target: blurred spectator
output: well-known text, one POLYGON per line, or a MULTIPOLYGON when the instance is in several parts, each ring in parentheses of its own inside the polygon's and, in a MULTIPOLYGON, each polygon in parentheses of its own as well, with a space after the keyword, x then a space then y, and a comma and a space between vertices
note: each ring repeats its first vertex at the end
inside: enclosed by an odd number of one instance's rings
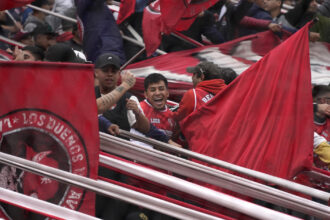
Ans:
POLYGON ((14 52, 15 56, 15 61, 42 61, 44 58, 44 53, 42 49, 38 47, 34 46, 26 46, 21 49, 19 49, 16 47, 14 52))
MULTIPOLYGON (((266 20, 271 21, 272 19, 271 15, 264 9, 265 5, 265 1, 263 0, 255 0, 253 4, 250 9, 249 9, 245 15, 256 19, 266 20)), ((256 28, 248 27, 241 26, 239 30, 239 36, 244 36, 257 33, 257 32, 261 31, 260 28, 256 28)))
POLYGON ((120 63, 124 65, 125 59, 126 60, 123 47, 123 41, 117 25, 112 13, 109 9, 104 0, 75 0, 75 4, 77 8, 77 13, 79 17, 81 28, 83 31, 83 49, 88 61, 95 62, 96 58, 101 54, 106 53, 110 53, 114 54, 120 58, 120 63))
POLYGON ((49 47, 45 54, 45 61, 56 62, 65 62, 78 63, 82 63, 85 61, 76 56, 76 55, 72 48, 67 45, 67 44, 62 43, 58 43, 49 47))
POLYGON ((327 141, 330 141, 330 86, 320 85, 315 85, 313 89, 313 98, 314 102, 318 104, 316 109, 314 111, 314 131, 325 138, 326 138, 327 141))
MULTIPOLYGON (((54 6, 52 10, 53 12, 65 15, 65 11, 74 6, 73 1, 74 0, 50 0, 53 1, 54 6)), ((63 32, 62 23, 62 19, 56 16, 51 15, 47 15, 49 16, 46 16, 46 20, 51 26, 53 30, 57 33, 61 33, 63 32)))
POLYGON ((33 46, 34 45, 33 34, 28 32, 24 32, 18 31, 20 32, 17 32, 13 38, 16 41, 24 44, 25 45, 33 46))
POLYGON ((231 68, 220 68, 220 75, 219 77, 223 79, 227 85, 229 84, 238 76, 236 72, 231 68))
MULTIPOLYGON (((63 42, 67 44, 73 49, 76 51, 78 51, 83 52, 83 48, 81 38, 79 34, 78 28, 77 24, 71 22, 64 19, 62 21, 62 26, 63 32, 57 39, 58 42, 63 42)), ((76 13, 76 8, 72 7, 74 8, 70 8, 64 12, 64 15, 75 19, 77 14, 76 13)))
POLYGON ((56 40, 57 34, 52 31, 48 25, 37 25, 34 29, 33 33, 33 37, 35 45, 43 49, 43 50, 47 50, 48 47, 53 45, 57 43, 56 40))
POLYGON ((318 7, 318 12, 322 15, 328 17, 330 17, 330 0, 323 0, 322 4, 318 7))
MULTIPOLYGON (((38 10, 34 10, 33 8, 33 11, 27 18, 24 24, 24 31, 28 32, 32 32, 39 26, 46 27, 46 29, 51 30, 52 30, 51 26, 47 23, 45 19, 47 15, 47 14, 38 10)), ((38 7, 42 8, 46 10, 51 10, 53 6, 52 0, 37 0, 31 3, 31 4, 38 7)))
POLYGON ((240 0, 238 4, 239 5, 236 5, 229 0, 224 0, 226 1, 220 1, 218 2, 212 7, 209 10, 213 12, 215 17, 216 17, 216 25, 218 30, 219 30, 225 41, 229 41, 234 39, 236 37, 237 33, 237 27, 242 19, 247 13, 250 8, 251 8, 252 4, 253 1, 247 0, 240 0))

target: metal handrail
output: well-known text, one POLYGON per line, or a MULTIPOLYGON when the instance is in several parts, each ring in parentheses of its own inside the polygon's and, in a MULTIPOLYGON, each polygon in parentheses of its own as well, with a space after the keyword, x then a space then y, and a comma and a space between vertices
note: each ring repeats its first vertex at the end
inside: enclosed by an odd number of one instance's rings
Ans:
POLYGON ((57 205, 29 196, 0 187, 0 201, 7 203, 13 204, 16 206, 23 207, 23 208, 31 210, 38 213, 42 213, 48 217, 52 217, 56 216, 57 218, 66 219, 92 220, 100 219, 77 211, 73 210, 57 205), (15 198, 14 204, 13 202, 13 198, 15 198))
POLYGON ((271 183, 284 188, 291 190, 326 201, 330 201, 330 193, 325 192, 309 187, 287 180, 264 173, 243 167, 220 160, 204 155, 184 149, 173 146, 156 140, 133 134, 124 130, 120 130, 120 135, 127 138, 131 138, 151 145, 161 150, 168 152, 177 154, 204 162, 209 163, 207 164, 213 165, 233 171, 255 178, 262 180, 266 182, 271 183))
POLYGON ((176 177, 167 175, 167 174, 126 162, 102 155, 100 155, 100 162, 104 164, 130 173, 147 179, 153 181, 160 183, 169 187, 174 188, 182 192, 188 193, 196 196, 203 199, 233 210, 250 216, 259 219, 296 219, 296 218, 261 206, 236 198, 220 192, 215 191, 205 187, 180 179, 176 177))
MULTIPOLYGON (((240 177, 187 160, 162 152, 146 147, 133 144, 125 140, 102 133, 100 133, 100 139, 101 149, 106 152, 121 156, 169 171, 204 182, 245 195, 275 204, 295 210, 311 215, 325 219, 330 218, 330 208, 326 206, 286 192, 240 177)), ((161 184, 163 182, 157 182, 161 184)))
POLYGON ((184 207, 147 195, 113 184, 102 181, 98 181, 85 177, 44 165, 21 158, 0 152, 0 162, 8 165, 40 175, 48 177, 64 183, 69 184, 89 190, 106 196, 118 199, 152 210, 177 218, 182 219, 204 219, 217 220, 221 218, 213 216, 184 207))

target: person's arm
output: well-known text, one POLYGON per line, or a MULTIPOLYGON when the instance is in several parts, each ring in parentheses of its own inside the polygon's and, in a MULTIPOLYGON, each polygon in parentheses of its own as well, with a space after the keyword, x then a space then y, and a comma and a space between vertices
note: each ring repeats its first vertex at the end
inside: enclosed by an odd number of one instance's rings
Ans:
POLYGON ((194 111, 195 104, 193 90, 188 90, 184 95, 180 102, 178 110, 175 112, 173 112, 173 117, 176 122, 177 126, 178 125, 180 121, 186 117, 192 112, 194 111))
POLYGON ((124 73, 124 75, 122 77, 122 83, 112 91, 109 93, 96 99, 97 107, 99 115, 100 114, 111 108, 111 106, 112 106, 118 102, 118 101, 124 94, 126 92, 131 88, 134 86, 136 80, 134 75, 128 71, 124 73))
MULTIPOLYGON (((143 113, 142 109, 140 106, 139 102, 136 97, 132 96, 131 98, 127 100, 127 102, 126 106, 128 110, 132 110, 132 112, 134 113, 135 119, 134 117, 130 117, 133 119, 129 119, 131 127, 144 134, 148 132, 150 129, 150 123, 148 119, 143 113)), ((129 111, 128 114, 129 116, 129 111)))
POLYGON ((112 123, 102 115, 99 115, 98 118, 99 125, 99 129, 101 132, 110 133, 112 135, 119 135, 119 126, 115 124, 112 123))

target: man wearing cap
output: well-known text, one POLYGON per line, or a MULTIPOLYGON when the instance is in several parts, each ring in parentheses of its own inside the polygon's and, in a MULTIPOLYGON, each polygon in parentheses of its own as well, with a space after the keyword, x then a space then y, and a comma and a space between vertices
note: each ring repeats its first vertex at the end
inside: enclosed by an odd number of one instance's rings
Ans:
POLYGON ((180 121, 194 111, 212 99, 217 93, 221 91, 227 87, 223 79, 222 80, 221 69, 215 64, 207 61, 203 61, 194 67, 188 67, 187 72, 193 73, 192 80, 194 88, 187 91, 184 95, 180 103, 178 111, 174 113, 174 118, 176 121, 180 121))
POLYGON ((120 60, 118 56, 110 53, 104 53, 97 58, 95 64, 95 75, 99 82, 99 86, 95 87, 96 100, 99 113, 103 113, 103 116, 113 123, 117 124, 122 129, 129 131, 131 127, 136 129, 143 133, 149 132, 150 126, 149 121, 143 114, 139 107, 137 98, 126 91, 135 85, 135 77, 129 72, 125 73, 122 78, 122 82, 118 87, 117 85, 120 75, 120 60), (135 101, 129 101, 135 99, 135 101))

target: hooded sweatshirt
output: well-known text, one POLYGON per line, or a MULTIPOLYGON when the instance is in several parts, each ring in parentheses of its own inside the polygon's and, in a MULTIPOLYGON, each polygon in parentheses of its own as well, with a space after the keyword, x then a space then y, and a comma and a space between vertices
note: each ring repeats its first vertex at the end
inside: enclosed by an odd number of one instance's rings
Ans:
POLYGON ((176 121, 180 121, 189 115, 190 113, 199 108, 206 103, 211 100, 214 96, 227 87, 227 86, 222 79, 213 79, 211 80, 206 80, 199 83, 196 87, 196 88, 188 90, 184 95, 180 103, 180 106, 177 112, 174 113, 174 118, 176 121))

